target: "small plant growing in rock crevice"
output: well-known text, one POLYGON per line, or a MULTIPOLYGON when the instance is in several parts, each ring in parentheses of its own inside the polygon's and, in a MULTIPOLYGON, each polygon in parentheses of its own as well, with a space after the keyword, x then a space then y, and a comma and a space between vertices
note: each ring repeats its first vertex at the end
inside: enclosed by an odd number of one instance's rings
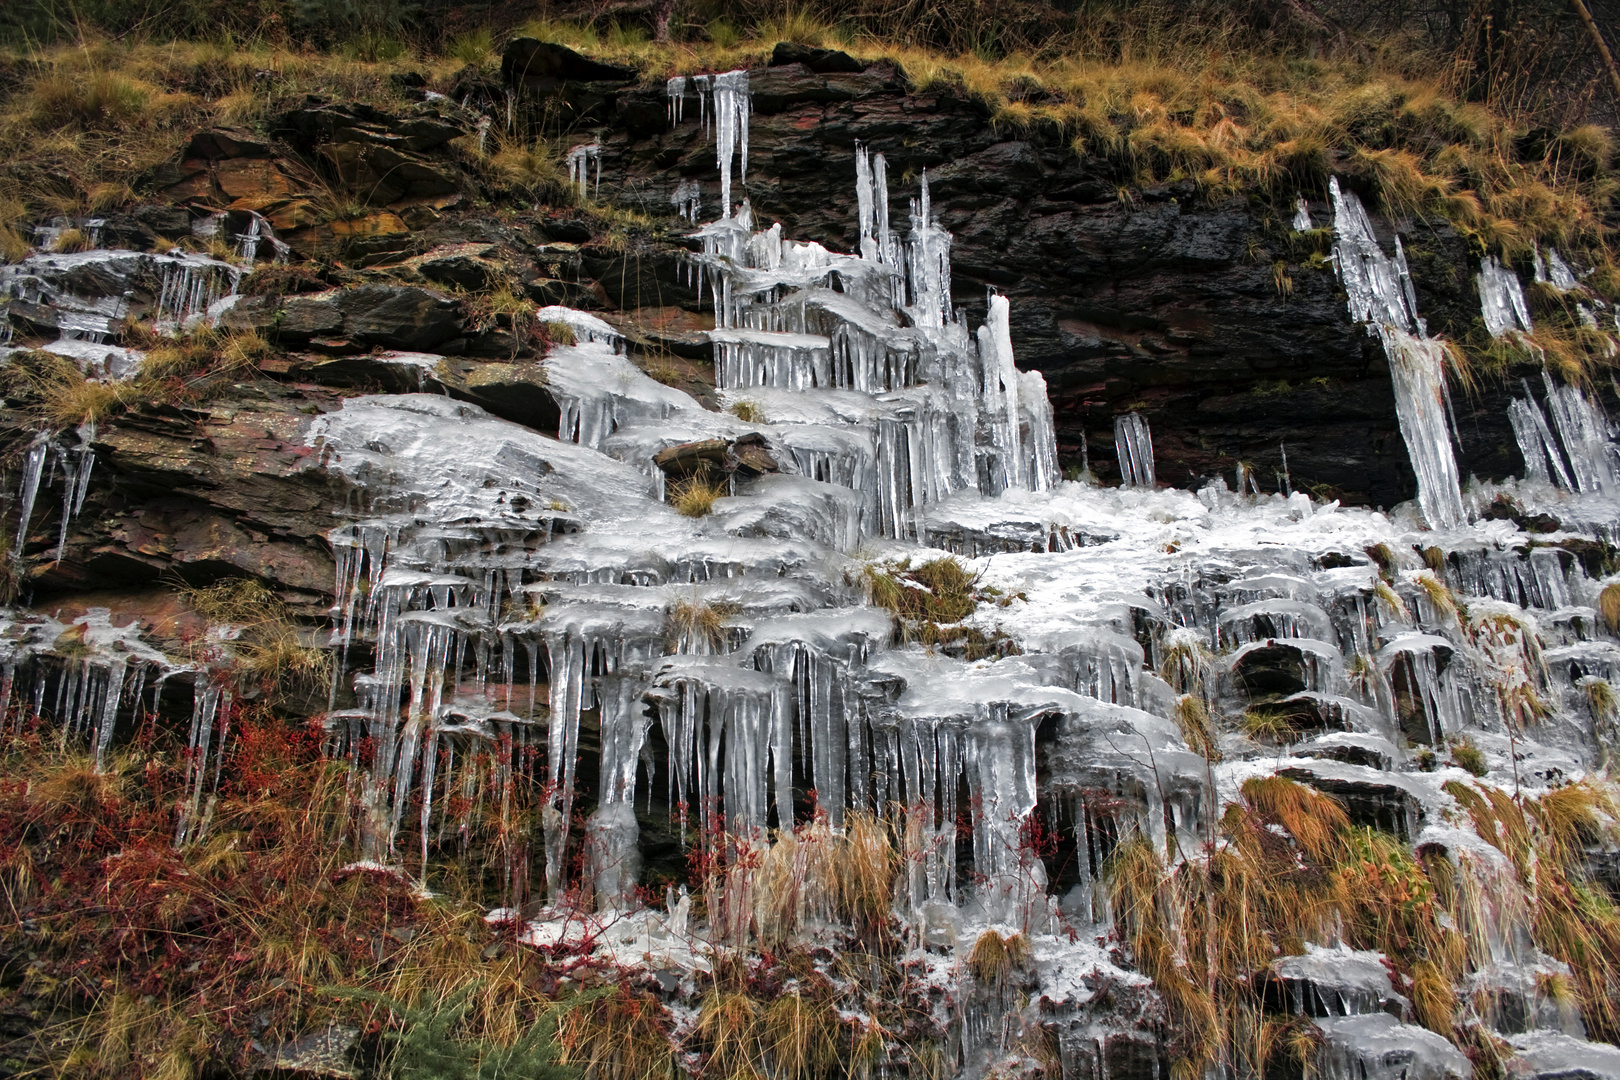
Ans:
POLYGON ((714 504, 718 499, 727 496, 729 486, 724 478, 713 477, 706 473, 699 473, 669 486, 669 501, 680 514, 695 518, 705 516, 712 512, 714 504))
POLYGON ((233 668, 241 681, 271 693, 282 690, 313 687, 323 684, 331 670, 332 658, 326 650, 308 644, 283 601, 254 578, 233 578, 203 587, 185 589, 183 595, 194 610, 210 623, 233 628, 239 634, 230 644, 233 668))
POLYGON ((1451 749, 1452 763, 1476 777, 1484 777, 1489 771, 1489 765, 1484 752, 1466 738, 1452 744, 1451 749))
POLYGON ((744 399, 732 403, 729 407, 728 411, 739 419, 749 423, 763 424, 767 422, 763 409, 755 402, 744 399))

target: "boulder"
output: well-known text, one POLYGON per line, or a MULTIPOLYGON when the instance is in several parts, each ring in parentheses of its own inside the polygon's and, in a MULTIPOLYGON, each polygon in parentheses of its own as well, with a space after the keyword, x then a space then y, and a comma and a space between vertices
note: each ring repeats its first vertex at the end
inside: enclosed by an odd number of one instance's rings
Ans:
POLYGON ((774 67, 801 64, 811 71, 819 73, 858 72, 864 70, 864 65, 851 55, 842 51, 820 48, 789 42, 778 42, 773 51, 770 66, 774 67))
POLYGON ((503 80, 507 85, 548 92, 566 82, 608 82, 627 83, 635 80, 636 72, 629 68, 594 61, 562 45, 526 37, 519 37, 510 42, 503 52, 501 71, 503 80))
POLYGON ((219 319, 225 330, 261 332, 284 344, 298 345, 316 339, 348 338, 361 345, 413 350, 431 349, 460 335, 462 322, 458 304, 438 292, 410 286, 396 286, 377 283, 314 294, 285 297, 261 296, 242 298, 219 319))

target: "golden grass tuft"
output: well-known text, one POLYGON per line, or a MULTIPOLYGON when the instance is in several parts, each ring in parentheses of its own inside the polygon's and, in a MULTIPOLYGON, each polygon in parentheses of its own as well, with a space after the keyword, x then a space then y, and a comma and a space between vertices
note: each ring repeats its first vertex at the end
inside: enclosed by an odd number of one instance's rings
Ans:
POLYGON ((786 1080, 817 1080, 840 1070, 842 1045, 842 1026, 832 1002, 794 990, 782 995, 765 1007, 759 1021, 760 1035, 765 1060, 770 1063, 769 1075, 786 1080))
POLYGON ((1015 972, 1027 969, 1033 958, 1033 953, 1028 937, 1016 933, 1004 938, 993 929, 984 931, 977 939, 966 963, 968 969, 981 985, 1000 987, 1015 972))
POLYGON ((1189 693, 1183 695, 1178 699, 1175 712, 1175 719, 1188 748, 1213 763, 1220 759, 1216 733, 1207 707, 1202 698, 1189 693))
POLYGON ((1429 572, 1421 572, 1416 577, 1416 583, 1422 590, 1441 622, 1454 623, 1458 618, 1458 605, 1450 588, 1436 578, 1434 574, 1429 572))
POLYGON ((309 644, 279 597, 259 581, 249 578, 229 578, 209 586, 184 589, 183 594, 190 606, 209 623, 236 628, 240 635, 230 644, 234 658, 233 667, 240 681, 271 691, 294 688, 311 688, 323 684, 331 674, 332 658, 326 650, 309 644))
POLYGON ((1282 826, 1312 858, 1324 862, 1334 862, 1341 853, 1339 836, 1349 828, 1349 819, 1342 805, 1332 797, 1307 786, 1281 776, 1253 777, 1243 783, 1241 790, 1244 799, 1255 813, 1282 826))
POLYGON ((70 227, 62 230, 56 238, 51 247, 52 251, 60 253, 74 253, 92 250, 94 245, 89 234, 81 229, 70 227))
POLYGON ((7 397, 37 419, 40 424, 58 430, 68 427, 99 423, 137 399, 139 391, 130 383, 89 381, 72 361, 43 350, 12 355, 0 373, 0 386, 7 397))
POLYGON ((755 402, 744 399, 732 403, 729 407, 728 411, 739 419, 749 423, 762 424, 767 422, 763 409, 755 402))
POLYGON ((1603 588, 1600 594, 1598 606, 1600 615, 1605 626, 1613 633, 1620 632, 1620 583, 1611 583, 1603 588))
POLYGON ((1488 763, 1483 751, 1466 738, 1451 745, 1452 763, 1477 777, 1483 777, 1489 772, 1488 763))
POLYGON ((684 480, 671 484, 669 488, 669 501, 680 514, 695 518, 705 516, 712 512, 714 504, 717 500, 728 495, 728 483, 722 478, 711 477, 706 474, 696 474, 684 480))
POLYGON ((741 611, 738 605, 724 602, 708 603, 694 598, 677 602, 668 612, 665 637, 667 646, 678 652, 704 655, 723 651, 728 638, 728 621, 741 611))

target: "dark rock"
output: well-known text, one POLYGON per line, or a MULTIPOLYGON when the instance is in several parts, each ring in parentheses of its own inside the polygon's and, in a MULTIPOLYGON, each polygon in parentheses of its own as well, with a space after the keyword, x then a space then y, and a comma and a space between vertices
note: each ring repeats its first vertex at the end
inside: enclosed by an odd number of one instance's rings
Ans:
POLYGON ((370 205, 385 205, 408 196, 427 196, 451 194, 459 190, 460 177, 454 166, 447 164, 433 164, 402 152, 394 147, 354 139, 325 145, 319 149, 342 183, 365 194, 370 205))
POLYGON ((774 67, 801 64, 811 71, 819 73, 856 72, 864 70, 864 65, 848 53, 789 42, 778 42, 773 51, 770 66, 774 67))
MULTIPOLYGON (((103 425, 96 438, 96 477, 83 512, 73 520, 63 560, 37 565, 32 584, 37 594, 144 585, 164 575, 203 585, 228 575, 251 575, 269 583, 316 615, 329 604, 334 570, 324 534, 331 521, 331 507, 343 503, 342 481, 322 467, 303 438, 312 415, 338 405, 332 396, 258 382, 237 387, 229 399, 186 410, 167 406, 142 408, 103 425)), ((44 501, 34 523, 32 547, 54 546, 58 521, 44 501)))
POLYGON ((758 434, 748 434, 733 440, 722 438, 700 440, 667 448, 655 454, 654 463, 672 479, 683 479, 700 473, 721 472, 755 476, 778 471, 778 464, 766 448, 764 437, 758 434))
POLYGON ((211 161, 236 158, 263 158, 273 156, 269 143, 245 131, 236 129, 212 129, 195 133, 182 154, 182 158, 195 158, 211 161))
POLYGON ((510 42, 503 51, 501 71, 503 81, 510 86, 520 86, 539 91, 552 90, 564 82, 632 82, 637 74, 631 69, 594 61, 564 46, 531 38, 519 37, 510 42))
POLYGON ((590 310, 603 306, 604 297, 588 285, 546 278, 536 278, 522 283, 526 297, 543 306, 560 305, 590 310))
POLYGON ((346 334, 366 344, 403 349, 427 350, 460 334, 462 320, 458 304, 441 294, 424 289, 376 284, 361 286, 340 292, 335 302, 343 314, 343 327, 346 334))
POLYGON ((257 331, 283 344, 300 344, 317 336, 331 334, 342 329, 343 315, 334 302, 336 291, 304 296, 289 297, 269 296, 243 297, 220 317, 219 326, 230 331, 257 331))
POLYGON ((496 416, 554 435, 559 429, 561 415, 558 405, 547 389, 544 370, 537 361, 525 361, 501 363, 480 362, 459 358, 446 359, 435 375, 436 382, 450 396, 478 404, 496 416))
POLYGON ((157 235, 169 239, 178 239, 190 234, 191 215, 185 208, 177 206, 167 206, 147 203, 132 210, 130 216, 157 235))
POLYGON ((555 241, 576 244, 586 243, 593 239, 595 232, 592 226, 584 220, 563 218, 564 219, 550 219, 540 224, 539 230, 546 236, 555 241))
POLYGON ((427 351, 461 334, 461 317, 458 304, 441 294, 416 287, 367 284, 344 290, 335 290, 307 296, 243 298, 220 318, 220 326, 231 331, 257 330, 284 344, 302 344, 318 338, 348 338, 362 345, 427 351))

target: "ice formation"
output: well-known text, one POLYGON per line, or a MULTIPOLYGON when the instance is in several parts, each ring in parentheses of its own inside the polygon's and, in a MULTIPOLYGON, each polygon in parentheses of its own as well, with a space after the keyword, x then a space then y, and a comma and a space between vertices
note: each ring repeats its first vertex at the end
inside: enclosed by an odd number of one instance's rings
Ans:
POLYGON ((1517 274, 1510 268, 1500 264, 1494 256, 1486 256, 1476 277, 1476 282, 1481 301, 1482 316, 1487 329, 1493 337, 1500 337, 1514 331, 1527 333, 1532 329, 1530 315, 1517 274))
MULTIPOLYGON (((704 969, 710 947, 818 933, 835 919, 826 896, 800 896, 786 915, 752 891, 779 829, 830 843, 876 818, 893 825, 905 868, 893 903, 914 960, 958 993, 961 1058, 982 1064, 1004 1048, 997 1024, 1024 1006, 963 985, 959 961, 980 931, 1025 932, 1033 940, 1032 1000, 1059 1018, 1064 1075, 1107 1076, 1111 1031, 1092 1007, 1112 988, 1142 990, 1146 977, 1117 967, 1104 865, 1123 839, 1141 837, 1168 859, 1200 851, 1245 779, 1278 774, 1345 796, 1359 820, 1447 860, 1472 903, 1456 932, 1467 941, 1471 987, 1527 1067, 1616 1075, 1612 1048, 1594 1047, 1540 987, 1562 972, 1523 933, 1530 899, 1497 850, 1461 827, 1448 783, 1473 779, 1456 766, 1415 767, 1465 737, 1484 754, 1486 783, 1536 791, 1581 774, 1601 759, 1587 688, 1620 678, 1620 650, 1596 610, 1609 577, 1582 561, 1576 531, 1531 543, 1515 524, 1479 513, 1496 493, 1614 536, 1617 467, 1612 428, 1586 395, 1549 378, 1510 407, 1526 478, 1463 494, 1449 436, 1442 344, 1426 334, 1400 243, 1387 255, 1356 198, 1333 185, 1337 269, 1351 309, 1387 351, 1422 515, 1341 508, 1289 489, 1266 495, 1247 467, 1194 493, 1157 487, 1148 421, 1133 412, 1115 420, 1122 486, 1061 480, 1044 378, 1016 367, 1007 298, 992 293, 975 328, 952 302, 950 246, 923 175, 902 232, 892 217, 885 156, 856 149, 855 253, 790 239, 731 202, 732 166, 747 156, 746 72, 669 80, 670 120, 714 124, 721 186, 717 220, 699 225, 700 191, 684 180, 671 199, 696 230, 684 272, 711 297, 720 412, 648 377, 627 357, 625 337, 600 317, 556 306, 536 314, 573 332, 544 359, 559 426, 543 434, 438 395, 355 396, 308 425, 313 459, 352 488, 336 526, 329 751, 351 763, 366 859, 414 874, 467 827, 475 807, 529 789, 542 797, 536 848, 506 848, 506 881, 539 867, 548 906, 521 929, 523 939, 653 971, 704 969), (730 858, 725 895, 647 905, 637 893, 647 824, 730 858), (972 606, 933 647, 905 640, 878 591, 917 588, 916 568, 949 554, 971 577, 972 606), (1257 704, 1284 709, 1301 724, 1298 740, 1268 747, 1230 731, 1211 755, 1190 744, 1181 722, 1189 701, 1235 717, 1257 704), (670 487, 703 475, 720 486, 711 514, 685 518, 665 500, 670 487), (1049 857, 1029 840, 1041 828, 1058 839, 1049 857)), ((1323 937, 1258 973, 1280 1012, 1309 1019, 1321 1039, 1316 1072, 1335 1080, 1465 1080, 1469 1060, 1420 1026, 1381 956, 1323 937)), ((96 612, 70 626, 38 617, 0 625, 0 704, 21 692, 104 755, 121 708, 147 709, 175 668, 96 612), (87 646, 72 664, 42 659, 66 633, 87 646)), ((235 706, 228 685, 193 674, 188 798, 177 814, 177 843, 202 834, 235 706)), ((90 432, 76 444, 42 438, 27 450, 17 500, 25 536, 43 489, 61 487, 64 523, 82 501, 93 460, 90 432)), ((181 321, 209 309, 220 271, 197 257, 158 258, 155 309, 181 321)), ((1478 284, 1505 331, 1530 329, 1516 277, 1487 261, 1478 284)), ((27 262, 0 281, 24 304, 51 279, 27 262)), ((569 165, 578 185, 591 158, 582 147, 569 165)))
POLYGON ((1334 267, 1347 293, 1350 315, 1378 337, 1389 360, 1401 429, 1418 482, 1420 507, 1427 522, 1438 530, 1466 523, 1459 473, 1447 425, 1448 412, 1444 344, 1428 336, 1425 323, 1417 313, 1416 294, 1398 236, 1393 259, 1384 253, 1376 238, 1370 221, 1354 193, 1342 190, 1335 176, 1329 185, 1335 211, 1334 267))
POLYGON ((595 143, 576 145, 569 150, 565 160, 569 171, 570 183, 576 188, 579 198, 584 201, 600 191, 600 145, 595 143), (594 173, 594 187, 591 167, 594 163, 595 168, 594 173))

